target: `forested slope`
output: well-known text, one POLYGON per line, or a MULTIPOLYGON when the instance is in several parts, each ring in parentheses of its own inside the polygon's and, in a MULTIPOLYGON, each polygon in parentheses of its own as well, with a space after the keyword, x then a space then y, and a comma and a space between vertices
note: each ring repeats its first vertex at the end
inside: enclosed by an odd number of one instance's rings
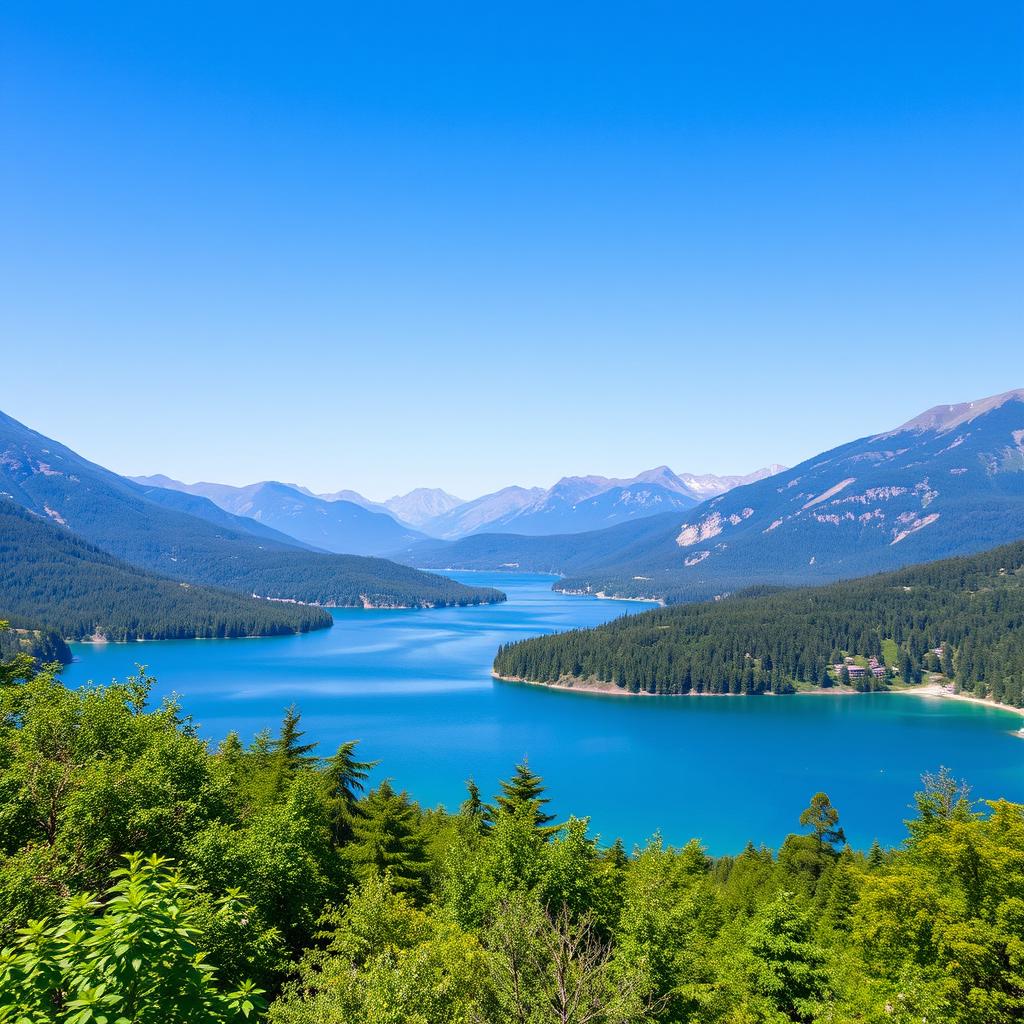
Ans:
MULTIPOLYGON (((13 626, 54 631, 65 639, 81 639, 99 635, 109 640, 232 637, 291 633, 329 627, 333 619, 321 608, 258 600, 246 595, 171 580, 125 564, 56 525, 44 521, 0 497, 0 619, 9 619, 13 626)), ((45 655, 46 647, 28 653, 45 655)), ((2 643, 14 643, 9 635, 2 643)))
POLYGON ((503 600, 503 594, 492 589, 467 587, 446 578, 422 573, 383 559, 322 553, 266 536, 268 529, 251 520, 232 516, 199 497, 166 492, 155 502, 148 489, 113 473, 0 413, 0 489, 18 504, 67 528, 98 548, 127 563, 174 579, 278 599, 342 606, 412 606, 470 604, 503 600), (208 506, 202 518, 182 508, 198 501, 208 506))
POLYGON ((36 666, 54 662, 70 663, 72 659, 70 649, 61 634, 53 630, 30 628, 3 628, 4 620, 0 614, 0 661, 8 661, 17 655, 24 654, 32 658, 36 666))
POLYGON ((494 664, 495 672, 504 677, 547 683, 586 681, 610 684, 628 691, 669 694, 785 692, 802 683, 828 686, 838 681, 831 667, 845 656, 874 657, 905 682, 919 681, 924 671, 945 671, 963 691, 1019 706, 1024 702, 1024 541, 981 554, 937 562, 867 578, 819 587, 735 596, 716 602, 681 605, 622 618, 596 628, 525 640, 500 648, 494 664))

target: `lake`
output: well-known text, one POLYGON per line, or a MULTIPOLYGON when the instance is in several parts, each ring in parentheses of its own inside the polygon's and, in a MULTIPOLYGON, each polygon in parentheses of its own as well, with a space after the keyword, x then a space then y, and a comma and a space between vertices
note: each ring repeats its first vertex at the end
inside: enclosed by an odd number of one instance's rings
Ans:
POLYGON ((383 761, 375 777, 389 777, 425 805, 458 806, 470 775, 488 796, 524 755, 547 781, 555 813, 588 816, 604 841, 642 842, 658 829, 674 845, 699 836, 713 854, 738 852, 749 839, 774 846, 798 826, 798 815, 818 789, 830 794, 853 845, 898 844, 921 773, 945 765, 973 786, 974 796, 1024 801, 1024 741, 1013 734, 1023 720, 1007 711, 903 694, 726 698, 635 698, 581 694, 494 681, 489 670, 498 644, 532 635, 594 625, 645 606, 554 593, 550 577, 494 573, 451 573, 455 579, 502 588, 510 597, 506 604, 474 608, 397 611, 336 610, 334 628, 302 636, 220 641, 169 641, 143 644, 73 645, 76 660, 63 674, 69 686, 124 678, 142 661, 157 678, 156 697, 175 692, 204 735, 217 741, 232 727, 247 741, 260 729, 277 727, 287 704, 298 704, 307 740, 319 740, 319 753, 329 756, 343 739, 358 738, 362 756, 383 761))

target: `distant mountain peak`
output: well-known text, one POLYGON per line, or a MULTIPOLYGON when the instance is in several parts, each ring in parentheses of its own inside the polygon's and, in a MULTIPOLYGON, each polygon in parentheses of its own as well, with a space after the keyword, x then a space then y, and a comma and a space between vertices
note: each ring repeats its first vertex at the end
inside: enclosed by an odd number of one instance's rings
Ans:
POLYGON ((875 436, 872 440, 891 437, 904 432, 922 433, 928 431, 943 433, 950 431, 1006 404, 1011 401, 1024 401, 1024 387, 973 401, 932 407, 893 430, 875 436))
POLYGON ((767 467, 763 467, 747 474, 722 476, 713 474, 700 474, 684 473, 675 477, 684 489, 684 493, 688 493, 701 500, 716 497, 738 487, 757 482, 784 471, 789 467, 774 463, 767 467))
POLYGON ((384 508, 401 520, 414 526, 418 526, 447 513, 465 504, 464 500, 439 488, 418 487, 403 495, 396 495, 383 503, 384 508))

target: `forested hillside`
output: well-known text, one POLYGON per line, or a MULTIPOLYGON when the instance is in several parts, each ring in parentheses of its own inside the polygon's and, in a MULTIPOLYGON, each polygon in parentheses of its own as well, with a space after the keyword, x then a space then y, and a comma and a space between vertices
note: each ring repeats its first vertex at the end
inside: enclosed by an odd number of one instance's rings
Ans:
POLYGON ((918 682, 929 671, 945 673, 964 692, 1019 706, 1024 704, 1024 541, 987 552, 824 587, 736 595, 721 601, 682 605, 624 617, 596 628, 525 640, 500 648, 494 664, 495 672, 504 677, 547 683, 594 682, 651 694, 788 692, 804 684, 828 686, 841 682, 833 667, 849 656, 875 660, 887 669, 878 686, 895 677, 904 683, 918 682))
POLYGON ((539 536, 493 533, 479 533, 454 541, 432 540, 422 541, 394 555, 404 563, 417 567, 480 570, 513 569, 526 572, 572 574, 584 572, 593 564, 629 558, 629 552, 643 549, 647 543, 658 541, 678 526, 679 516, 673 511, 634 521, 630 521, 593 532, 539 536))
POLYGON ((0 661, 6 662, 18 655, 27 655, 38 666, 53 662, 70 663, 72 655, 69 648, 63 637, 57 631, 29 628, 4 628, 10 624, 0 617, 0 661))
POLYGON ((0 821, 0 1021, 82 1023, 96 1021, 309 1024, 871 1024, 1010 1024, 1024 1016, 1024 807, 1004 801, 977 802, 944 771, 924 778, 902 849, 854 851, 845 846, 840 809, 810 787, 806 807, 778 852, 751 844, 734 856, 711 859, 696 839, 679 849, 666 846, 658 836, 632 851, 590 835, 586 817, 553 821, 541 777, 520 764, 488 804, 472 782, 458 812, 424 808, 387 780, 367 792, 372 765, 353 741, 321 752, 290 708, 276 734, 260 733, 248 746, 233 732, 211 753, 174 704, 148 709, 149 679, 70 691, 45 674, 20 683, 0 667, 0 821))
POLYGON ((222 511, 199 497, 164 491, 159 502, 147 494, 147 489, 86 460, 72 451, 0 413, 0 487, 16 503, 53 521, 116 558, 165 577, 270 598, 328 605, 384 607, 471 604, 503 600, 503 594, 492 589, 467 587, 445 578, 419 572, 386 560, 324 553, 274 539, 263 525, 222 511), (183 502, 210 505, 202 517, 183 510, 183 502))
MULTIPOLYGON (((67 639, 83 639, 98 635, 113 641, 149 639, 234 637, 291 633, 329 627, 333 619, 321 608, 258 600, 250 596, 170 580, 122 563, 63 529, 42 520, 5 499, 0 499, 0 617, 21 628, 44 627, 67 639)), ((44 656, 50 647, 61 661, 65 652, 52 641, 40 641, 39 649, 28 652, 44 656)), ((8 635, 2 642, 7 646, 14 641, 8 635)))

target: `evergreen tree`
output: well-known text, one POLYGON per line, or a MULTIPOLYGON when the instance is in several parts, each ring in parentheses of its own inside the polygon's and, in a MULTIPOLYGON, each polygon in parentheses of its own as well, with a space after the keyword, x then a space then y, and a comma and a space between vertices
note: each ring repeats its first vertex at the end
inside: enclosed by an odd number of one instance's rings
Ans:
POLYGON ((217 753, 224 761, 234 762, 241 758, 243 754, 243 748, 237 731, 231 729, 218 746, 217 753))
POLYGON ((298 728, 301 716, 294 704, 286 709, 279 736, 268 743, 273 771, 271 782, 271 791, 273 795, 280 795, 295 772, 314 763, 317 759, 310 754, 318 744, 314 743, 303 744, 299 742, 306 733, 298 728))
POLYGON ((419 810, 405 792, 397 793, 386 779, 378 788, 370 792, 360 806, 360 813, 352 821, 353 841, 344 851, 361 878, 389 876, 396 891, 405 891, 415 898, 420 894, 428 868, 419 810))
POLYGON ((543 812, 543 807, 550 800, 543 796, 545 789, 542 778, 529 769, 528 759, 524 758, 522 762, 516 766, 513 778, 500 783, 502 791, 496 798, 496 808, 488 808, 488 820, 492 822, 499 812, 514 815, 522 808, 529 808, 535 827, 546 832, 556 831, 548 826, 555 820, 554 816, 543 812))
POLYGON ((340 844, 350 839, 352 835, 351 822, 357 811, 359 793, 363 792, 371 771, 378 765, 379 761, 359 761, 354 754, 359 741, 346 741, 340 745, 335 755, 328 759, 321 773, 329 804, 335 841, 340 844))
POLYGON ((301 716, 294 704, 286 709, 280 732, 277 738, 271 741, 269 746, 272 754, 290 769, 294 770, 314 762, 317 759, 310 754, 318 746, 316 742, 304 744, 299 742, 306 733, 298 728, 301 716))
POLYGON ((952 649, 948 643, 943 645, 942 650, 941 672, 948 678, 953 678, 954 674, 954 667, 952 649))
POLYGON ((620 871, 628 865, 629 859, 623 842, 621 838, 617 837, 612 845, 603 851, 603 859, 613 870, 620 871))
POLYGON ((482 801, 479 788, 471 776, 466 782, 467 796, 460 806, 459 813, 463 818, 479 826, 484 826, 487 813, 487 807, 482 801))
POLYGON ((805 827, 810 827, 819 851, 823 851, 826 846, 832 848, 838 843, 846 843, 844 830, 838 825, 839 813, 831 804, 827 795, 821 791, 813 797, 809 806, 800 815, 800 824, 805 827))
POLYGON ((267 757, 270 753, 272 741, 269 729, 264 728, 255 734, 248 750, 259 757, 267 757))
POLYGON ((870 848, 867 859, 868 866, 870 870, 877 870, 884 866, 885 862, 885 858, 884 853, 877 839, 875 839, 870 848))

